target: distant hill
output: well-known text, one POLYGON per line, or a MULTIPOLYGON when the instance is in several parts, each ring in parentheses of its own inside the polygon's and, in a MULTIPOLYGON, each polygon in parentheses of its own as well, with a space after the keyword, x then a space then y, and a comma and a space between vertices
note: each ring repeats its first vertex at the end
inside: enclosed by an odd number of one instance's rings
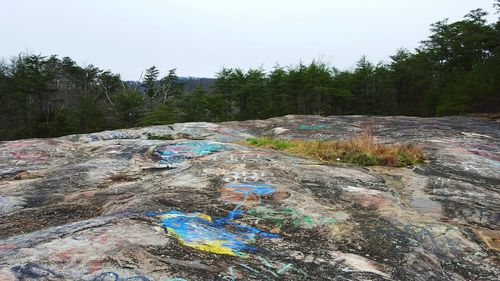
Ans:
POLYGON ((185 83, 184 90, 185 93, 191 92, 193 90, 197 87, 199 86, 201 87, 208 92, 212 92, 212 86, 216 80, 216 79, 212 78, 208 78, 188 77, 181 77, 178 79, 184 83, 185 83))

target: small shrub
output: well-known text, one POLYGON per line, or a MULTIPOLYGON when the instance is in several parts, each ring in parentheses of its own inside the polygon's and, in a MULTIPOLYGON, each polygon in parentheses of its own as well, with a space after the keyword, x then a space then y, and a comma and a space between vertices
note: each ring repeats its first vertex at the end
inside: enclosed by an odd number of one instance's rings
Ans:
POLYGON ((385 156, 379 159, 379 165, 386 166, 396 166, 397 161, 396 157, 395 157, 391 155, 387 155, 389 156, 385 156))
POLYGON ((166 135, 156 135, 148 134, 147 137, 148 140, 174 140, 174 137, 171 135, 170 134, 166 135))
POLYGON ((409 166, 419 162, 416 155, 413 154, 408 151, 403 150, 399 150, 396 154, 396 158, 397 160, 396 162, 398 167, 409 166))
POLYGON ((362 166, 368 166, 379 165, 380 162, 378 158, 372 155, 367 154, 361 151, 351 151, 349 152, 345 152, 341 155, 340 159, 344 162, 352 164, 354 164, 362 166))

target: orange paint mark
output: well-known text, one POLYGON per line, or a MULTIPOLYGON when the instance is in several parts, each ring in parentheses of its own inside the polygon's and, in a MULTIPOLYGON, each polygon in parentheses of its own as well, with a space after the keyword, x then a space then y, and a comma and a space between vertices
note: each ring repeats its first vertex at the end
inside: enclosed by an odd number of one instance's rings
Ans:
MULTIPOLYGON (((252 202, 256 202, 258 201, 258 197, 254 194, 249 194, 251 195, 246 196, 246 201, 245 198, 245 194, 242 193, 229 188, 223 188, 221 191, 221 199, 226 202, 237 203, 239 203, 245 201, 246 204, 247 203, 252 202)), ((262 196, 263 200, 266 197, 262 196)))
MULTIPOLYGON (((258 203, 259 199, 258 195, 254 193, 251 193, 247 195, 241 191, 250 191, 252 188, 239 188, 236 190, 233 188, 227 188, 225 187, 221 189, 221 200, 223 201, 237 204, 238 203, 244 202, 244 204, 249 204, 258 203), (246 200, 244 199, 246 195, 246 200)), ((287 198, 291 195, 289 193, 284 191, 278 190, 271 194, 267 195, 261 195, 260 198, 262 200, 282 200, 287 198)))

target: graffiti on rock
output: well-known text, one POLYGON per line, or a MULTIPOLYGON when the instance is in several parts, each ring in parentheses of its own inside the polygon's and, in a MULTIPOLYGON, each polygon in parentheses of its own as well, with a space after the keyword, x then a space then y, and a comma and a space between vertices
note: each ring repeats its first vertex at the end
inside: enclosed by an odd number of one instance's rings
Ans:
POLYGON ((277 190, 273 185, 261 183, 232 183, 226 185, 224 190, 228 190, 236 194, 236 198, 232 198, 237 205, 227 216, 220 218, 201 213, 184 213, 177 211, 171 211, 157 215, 163 226, 169 234, 175 237, 184 245, 193 248, 214 253, 238 256, 246 256, 245 252, 257 250, 249 244, 257 238, 276 238, 280 237, 279 235, 265 232, 251 226, 240 224, 233 221, 244 213, 240 208, 247 200, 257 200, 260 202, 262 197, 270 196, 277 190))
MULTIPOLYGON (((118 273, 112 272, 103 272, 95 277, 92 281, 148 281, 152 280, 142 275, 138 275, 126 278, 121 278, 118 273)), ((187 279, 181 278, 169 278, 164 281, 187 281, 187 279)))
POLYGON ((276 189, 273 185, 261 183, 251 182, 245 183, 234 183, 226 184, 221 191, 223 201, 231 202, 236 203, 238 208, 247 202, 250 201, 261 203, 262 198, 268 198, 272 196, 276 191, 276 189))
POLYGON ((49 145, 56 145, 60 144, 60 141, 54 140, 37 139, 34 139, 30 140, 19 140, 10 142, 6 142, 1 145, 0 148, 5 149, 25 149, 42 145, 42 144, 49 145))
POLYGON ((263 171, 256 170, 252 170, 250 171, 230 171, 227 177, 222 178, 226 182, 260 182, 268 180, 273 179, 273 173, 271 173, 263 171))
POLYGON ((335 223, 337 221, 334 219, 329 217, 321 216, 316 218, 308 215, 305 215, 298 211, 293 208, 286 208, 278 210, 275 210, 260 206, 255 208, 248 211, 247 213, 252 216, 256 218, 256 223, 258 223, 262 220, 270 223, 276 228, 282 229, 286 225, 291 225, 294 227, 302 227, 309 228, 320 225, 327 225, 335 223))
POLYGON ((500 162, 500 154, 493 152, 483 150, 475 149, 469 149, 468 152, 472 154, 480 156, 493 161, 500 162))
POLYGON ((244 213, 240 208, 246 201, 254 201, 261 203, 262 198, 270 197, 276 192, 276 188, 270 184, 251 182, 245 183, 234 183, 226 184, 222 191, 223 198, 230 202, 235 203, 236 207, 225 217, 215 217, 202 213, 197 212, 191 213, 185 213, 178 211, 171 211, 164 213, 153 215, 160 219, 163 227, 183 245, 200 250, 220 254, 236 256, 247 256, 246 252, 252 252, 258 249, 250 245, 256 238, 279 238, 279 234, 269 233, 251 226, 233 222, 244 213))
POLYGON ((10 152, 10 156, 12 159, 19 160, 30 161, 35 163, 47 161, 50 155, 48 153, 44 152, 38 152, 20 151, 16 151, 14 152, 10 152))
POLYGON ((244 132, 239 131, 225 127, 221 126, 209 129, 209 131, 215 132, 215 138, 217 141, 226 142, 233 142, 245 139, 246 136, 245 136, 244 132))
POLYGON ((105 132, 96 133, 88 135, 89 138, 93 141, 111 140, 116 139, 135 139, 140 137, 140 135, 136 133, 135 134, 130 132, 124 131, 103 131, 105 132))
POLYGON ((272 156, 274 152, 262 151, 243 151, 245 152, 238 151, 234 151, 234 152, 227 154, 213 155, 215 156, 210 159, 213 161, 235 162, 241 162, 248 161, 259 160, 263 158, 272 156))
MULTIPOLYGON (((272 261, 265 258, 257 255, 256 257, 260 261, 261 265, 257 267, 258 266, 251 266, 247 264, 243 263, 239 264, 242 269, 246 271, 251 275, 257 276, 265 280, 269 280, 282 278, 281 274, 284 274, 289 271, 294 271, 307 277, 310 276, 303 270, 295 267, 290 263, 284 263, 280 261, 272 261)), ((231 272, 232 267, 229 271, 231 272)))
POLYGON ((500 162, 500 153, 498 153, 499 148, 497 144, 481 143, 475 143, 462 140, 450 139, 443 140, 433 141, 435 142, 442 143, 448 145, 450 149, 459 153, 464 153, 471 154, 482 157, 482 158, 490 160, 497 163, 500 162))
POLYGON ((203 156, 208 155, 212 153, 226 150, 225 146, 217 143, 206 141, 184 141, 171 144, 161 146, 155 149, 155 155, 160 159, 159 162, 163 164, 175 164, 181 162, 186 159, 194 158, 203 156))
POLYGON ((25 140, 9 142, 0 145, 0 157, 16 165, 33 164, 42 164, 46 163, 54 157, 57 158, 64 158, 69 156, 69 154, 66 150, 67 147, 64 142, 53 140, 40 140, 25 140))
POLYGON ((329 124, 318 124, 316 125, 299 125, 298 128, 300 130, 314 130, 329 129, 333 127, 329 124))
POLYGON ((49 280, 62 278, 61 274, 58 274, 51 270, 32 262, 25 263, 27 264, 12 267, 11 270, 19 280, 32 279, 30 278, 36 279, 43 278, 49 280))
POLYGON ((213 253, 230 255, 235 256, 246 256, 245 251, 256 251, 255 247, 249 245, 255 238, 278 238, 279 235, 265 232, 253 227, 236 223, 232 221, 244 212, 234 209, 228 216, 220 218, 214 217, 201 213, 184 213, 177 211, 170 211, 157 216, 161 221, 163 227, 167 230, 169 234, 177 238, 181 244, 193 248, 213 253))

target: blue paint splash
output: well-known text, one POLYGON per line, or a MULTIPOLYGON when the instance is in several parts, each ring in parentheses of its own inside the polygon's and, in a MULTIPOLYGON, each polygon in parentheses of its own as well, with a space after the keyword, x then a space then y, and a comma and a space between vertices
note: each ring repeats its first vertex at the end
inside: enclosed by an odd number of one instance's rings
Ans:
POLYGON ((159 162, 163 164, 173 164, 181 162, 186 159, 204 156, 212 153, 226 150, 226 147, 223 145, 207 141, 184 141, 176 143, 162 146, 155 149, 155 155, 160 159, 159 162))
POLYGON ((255 238, 279 238, 279 235, 265 232, 253 227, 236 223, 232 221, 244 212, 237 210, 233 210, 228 216, 219 218, 210 216, 202 213, 184 213, 173 210, 156 216, 161 219, 162 225, 169 233, 173 235, 184 245, 194 248, 219 254, 225 254, 239 256, 245 256, 245 251, 256 251, 255 247, 249 245, 255 238))
POLYGON ((245 256, 245 251, 256 251, 255 247, 248 245, 257 238, 279 238, 279 235, 262 231, 254 227, 234 222, 234 220, 245 213, 239 209, 250 195, 256 195, 260 201, 262 196, 272 195, 276 190, 275 187, 269 184, 248 182, 246 183, 234 183, 226 185, 226 188, 232 189, 236 192, 243 194, 243 199, 226 217, 214 217, 201 213, 185 213, 175 210, 159 214, 149 214, 151 215, 160 218, 162 225, 168 232, 179 240, 181 244, 197 249, 220 254, 225 254, 239 256, 245 256))

